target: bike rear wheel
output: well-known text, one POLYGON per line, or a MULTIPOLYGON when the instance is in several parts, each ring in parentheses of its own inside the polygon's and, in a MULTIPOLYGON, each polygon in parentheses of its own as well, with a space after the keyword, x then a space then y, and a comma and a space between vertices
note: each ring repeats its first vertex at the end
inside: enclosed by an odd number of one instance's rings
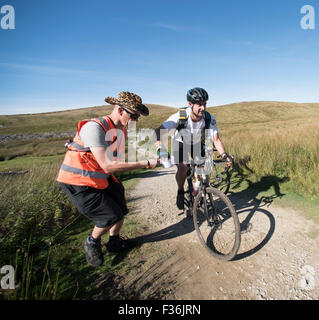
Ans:
POLYGON ((233 259, 236 255, 239 249, 241 240, 239 219, 231 202, 225 194, 216 188, 210 187, 206 187, 206 195, 205 195, 207 211, 205 207, 202 192, 198 193, 194 201, 193 214, 193 218, 195 229, 201 243, 211 256, 219 260, 228 261, 233 259))

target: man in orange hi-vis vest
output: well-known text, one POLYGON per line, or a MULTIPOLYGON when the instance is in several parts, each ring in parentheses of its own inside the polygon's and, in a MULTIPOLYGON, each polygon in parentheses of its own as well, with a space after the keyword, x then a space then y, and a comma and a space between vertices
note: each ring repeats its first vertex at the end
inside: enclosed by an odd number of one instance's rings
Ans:
POLYGON ((125 162, 125 145, 126 129, 129 121, 138 121, 139 115, 148 116, 149 112, 148 108, 142 104, 142 100, 138 95, 125 91, 118 93, 117 98, 108 97, 104 100, 115 107, 110 115, 98 118, 80 121, 77 127, 77 132, 72 142, 67 145, 68 149, 56 180, 60 183, 62 189, 69 197, 71 201, 77 208, 79 212, 83 214, 95 223, 92 233, 82 242, 87 261, 91 266, 98 267, 104 262, 101 246, 101 236, 109 231, 109 240, 106 244, 107 251, 111 254, 120 252, 131 248, 137 245, 136 239, 123 239, 119 234, 124 221, 124 217, 128 212, 126 204, 124 187, 113 173, 145 168, 154 169, 158 163, 158 159, 152 159, 135 162, 125 162))

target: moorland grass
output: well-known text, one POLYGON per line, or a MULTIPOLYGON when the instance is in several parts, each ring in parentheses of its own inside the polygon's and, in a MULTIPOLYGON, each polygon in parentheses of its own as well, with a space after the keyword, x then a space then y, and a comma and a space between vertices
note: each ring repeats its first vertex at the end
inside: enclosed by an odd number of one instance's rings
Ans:
MULTIPOLYGON (((136 262, 134 258, 123 255, 118 263, 114 263, 113 257, 105 255, 105 262, 101 268, 95 269, 87 265, 81 244, 83 240, 92 230, 93 224, 79 213, 60 189, 58 184, 55 180, 61 161, 56 161, 31 168, 27 173, 0 177, 0 266, 9 264, 15 266, 17 290, 3 292, 5 299, 21 299, 25 300, 42 299, 66 299, 89 298, 96 293, 97 279, 102 276, 112 278, 114 274, 128 273, 136 262)), ((122 231, 126 236, 133 237, 137 235, 142 224, 136 221, 132 216, 128 215, 122 231)), ((128 191, 132 188, 140 171, 122 173, 119 177, 128 191)), ((108 293, 104 292, 104 298, 108 298, 108 293)))

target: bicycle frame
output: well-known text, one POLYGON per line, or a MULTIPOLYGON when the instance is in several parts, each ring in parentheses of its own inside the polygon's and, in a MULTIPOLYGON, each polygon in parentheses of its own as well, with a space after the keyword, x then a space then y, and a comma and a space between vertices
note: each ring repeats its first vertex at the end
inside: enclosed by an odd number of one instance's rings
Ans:
MULTIPOLYGON (((189 195, 190 198, 186 204, 189 210, 192 211, 194 202, 193 189, 193 184, 192 179, 196 171, 196 173, 200 178, 201 183, 198 192, 202 192, 202 196, 206 214, 207 214, 206 188, 209 187, 209 175, 212 173, 215 179, 219 184, 224 181, 227 181, 220 174, 226 174, 228 180, 230 178, 229 167, 226 167, 224 171, 219 174, 217 169, 217 165, 224 166, 225 162, 224 160, 213 160, 213 152, 216 150, 206 148, 205 153, 205 159, 198 164, 193 160, 188 165, 190 174, 188 174, 187 179, 189 195)), ((232 156, 229 157, 233 160, 232 156)))
MULTIPOLYGON (((204 168, 205 162, 200 165, 195 164, 195 163, 192 159, 191 164, 188 165, 190 170, 190 174, 187 176, 188 188, 190 197, 188 207, 191 210, 193 210, 194 199, 193 192, 193 184, 192 179, 195 173, 195 171, 196 167, 200 168, 204 168)), ((201 192, 207 220, 209 226, 209 220, 207 207, 206 194, 206 189, 209 185, 206 173, 201 170, 202 172, 198 174, 200 178, 200 186, 197 192, 201 192)))
MULTIPOLYGON (((188 216, 192 216, 195 229, 201 243, 208 252, 215 258, 225 261, 229 261, 237 254, 240 244, 240 223, 234 207, 224 192, 210 184, 209 176, 211 172, 211 168, 217 165, 211 157, 207 157, 196 163, 193 159, 188 166, 189 170, 187 175, 188 189, 187 195, 188 201, 186 210, 183 211, 188 216), (195 172, 200 182, 198 192, 193 194, 193 179, 195 172), (220 214, 225 209, 229 218, 225 219, 220 214), (216 232, 227 241, 219 241, 219 236, 215 237, 216 232), (207 168, 207 164, 211 164, 212 167, 207 168), (212 238, 208 237, 212 234, 212 238)), ((228 172, 229 167, 227 166, 224 172, 228 172)))
MULTIPOLYGON (((207 181, 206 182, 207 178, 206 175, 203 175, 202 177, 203 181, 202 181, 200 189, 199 189, 202 193, 202 197, 204 205, 205 213, 208 226, 211 226, 211 223, 208 215, 208 211, 206 197, 206 193, 207 181)), ((212 207, 214 208, 214 206, 212 203, 212 207)))

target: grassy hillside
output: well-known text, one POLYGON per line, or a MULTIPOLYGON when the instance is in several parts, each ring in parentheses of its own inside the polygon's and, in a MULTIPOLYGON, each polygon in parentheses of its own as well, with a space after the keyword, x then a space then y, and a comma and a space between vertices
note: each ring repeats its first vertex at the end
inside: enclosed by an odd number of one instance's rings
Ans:
MULTIPOLYGON (((134 252, 121 258, 121 262, 117 264, 108 257, 102 269, 94 270, 86 265, 81 243, 82 239, 90 232, 92 225, 77 212, 55 183, 55 178, 65 152, 64 145, 66 138, 39 139, 28 136, 28 140, 8 141, 0 145, 0 265, 11 264, 17 267, 17 280, 20 284, 20 290, 12 293, 11 298, 37 299, 64 298, 89 298, 93 295, 96 282, 101 274, 124 274, 134 267, 134 252), (20 175, 4 175, 11 170, 21 171, 20 175)), ((217 119, 220 135, 227 151, 235 156, 235 169, 233 175, 231 192, 251 191, 259 197, 263 196, 270 201, 275 198, 280 199, 280 205, 288 205, 308 211, 312 219, 319 222, 319 104, 303 104, 279 102, 244 102, 221 106, 207 108, 217 119)), ((108 106, 98 107, 40 114, 0 116, 0 135, 27 134, 37 134, 45 132, 62 132, 75 131, 77 121, 108 114, 112 107, 108 106)), ((150 117, 142 117, 138 124, 138 128, 155 128, 177 109, 150 104, 150 117)), ((129 236, 137 235, 143 227, 130 214, 124 228, 124 233, 129 236)), ((134 185, 136 172, 129 172, 122 175, 124 183, 128 189, 134 185)), ((138 250, 153 250, 150 243, 138 250)))
MULTIPOLYGON (((234 155, 242 176, 247 175, 255 182, 263 176, 275 176, 286 181, 285 185, 290 191, 302 196, 310 198, 319 197, 318 170, 318 134, 319 104, 313 103, 298 103, 263 101, 252 101, 207 108, 217 119, 221 138, 227 151, 234 155)), ((110 113, 112 106, 100 106, 96 107, 39 114, 0 116, 0 135, 21 133, 28 134, 46 132, 71 132, 70 137, 72 137, 77 122, 82 119, 100 116, 110 113)), ((30 168, 35 165, 61 161, 65 152, 64 146, 65 138, 32 139, 27 140, 18 140, 14 142, 0 143, 0 172, 4 171, 30 168)), ((176 109, 164 106, 154 105, 148 105, 150 112, 150 116, 140 118, 136 128, 155 128, 171 115, 176 109)))
MULTIPOLYGON (((0 134, 32 133, 51 132, 62 132, 76 130, 76 123, 81 120, 102 116, 109 114, 113 108, 113 106, 108 105, 104 106, 100 106, 70 110, 46 113, 30 114, 16 115, 0 116, 0 134)), ((157 105, 149 104, 150 113, 150 117, 143 117, 139 120, 138 127, 144 127, 147 125, 152 128, 160 121, 164 121, 166 116, 172 113, 173 108, 157 105)))
MULTIPOLYGON (((65 152, 64 145, 67 137, 58 138, 37 139, 36 136, 42 133, 49 132, 70 132, 69 137, 72 138, 76 129, 77 122, 81 120, 107 115, 111 112, 113 106, 99 106, 97 107, 87 108, 56 112, 20 115, 0 116, 0 137, 6 135, 25 134, 26 138, 22 140, 18 139, 13 143, 11 140, 2 144, 0 138, 0 172, 12 169, 16 170, 24 167, 31 168, 33 163, 46 162, 51 162, 55 155, 61 160, 65 152)), ((174 112, 174 108, 150 104, 148 106, 150 110, 150 116, 140 118, 137 124, 137 129, 144 128, 154 128, 174 112)))
POLYGON ((220 134, 228 152, 234 155, 237 163, 237 171, 233 176, 233 182, 232 191, 238 191, 249 186, 260 187, 259 196, 264 195, 280 199, 279 205, 293 207, 305 212, 307 216, 319 222, 319 128, 318 124, 319 118, 319 103, 311 103, 260 102, 243 102, 209 109, 215 116, 219 124, 220 134))
MULTIPOLYGON (((270 128, 282 128, 290 124, 294 125, 306 121, 319 118, 319 103, 306 103, 302 104, 298 103, 278 102, 257 102, 244 102, 214 107, 208 107, 207 110, 213 113, 218 120, 219 126, 224 129, 231 127, 245 125, 245 129, 254 129, 260 127, 260 124, 268 124, 270 128)), ((0 135, 6 134, 27 133, 56 132, 62 132, 75 130, 77 121, 84 119, 105 115, 110 113, 112 106, 107 105, 94 107, 63 111, 44 113, 0 116, 0 135)), ((149 104, 150 113, 150 117, 141 117, 138 123, 138 128, 154 128, 162 122, 177 109, 153 104, 149 104)))
POLYGON ((251 102, 244 102, 214 107, 215 108, 208 108, 208 110, 213 112, 219 120, 219 123, 233 125, 247 123, 257 124, 271 122, 296 120, 299 119, 308 119, 312 117, 319 117, 319 103, 291 103, 289 102, 253 101, 251 102))
POLYGON ((289 178, 288 187, 295 192, 304 196, 319 197, 319 162, 318 158, 319 154, 319 104, 305 104, 274 102, 249 102, 217 107, 209 109, 217 119, 223 139, 228 150, 240 160, 251 159, 246 163, 252 172, 246 172, 257 179, 266 175, 273 175, 279 178, 289 178))

